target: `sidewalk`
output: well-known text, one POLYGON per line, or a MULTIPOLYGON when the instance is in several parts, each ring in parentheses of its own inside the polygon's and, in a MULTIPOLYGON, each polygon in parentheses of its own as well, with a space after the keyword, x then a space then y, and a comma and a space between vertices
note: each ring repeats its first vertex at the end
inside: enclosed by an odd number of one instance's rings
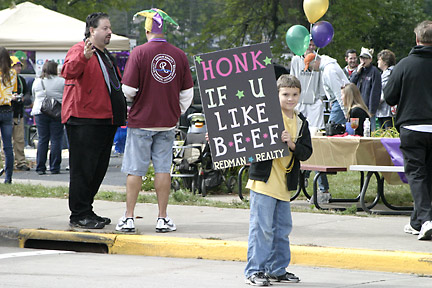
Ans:
MULTIPOLYGON (((115 228, 118 219, 124 212, 125 204, 116 202, 94 201, 95 213, 112 219, 112 223, 101 230, 86 231, 78 229, 71 230, 68 224, 69 209, 67 199, 25 198, 10 196, 0 196, 0 245, 24 245, 27 240, 44 240, 101 243, 107 246, 108 253, 207 259, 246 261, 249 210, 191 206, 169 205, 168 212, 177 225, 178 231, 161 235, 155 232, 157 204, 137 204, 135 223, 138 233, 130 235, 116 233, 115 228)), ((293 212, 293 230, 290 237, 292 254, 292 264, 329 267, 432 275, 432 241, 419 241, 416 236, 405 234, 402 229, 409 220, 409 216, 348 216, 328 214, 293 212)), ((57 175, 38 175, 34 171, 14 173, 13 182, 47 185, 68 185, 68 172, 57 175)), ((103 184, 119 192, 124 192, 125 177, 119 170, 118 159, 112 158, 108 174, 103 184), (118 183, 111 182, 116 177, 118 183)), ((293 206, 307 204, 303 201, 292 201, 293 206)), ((238 199, 237 195, 226 196, 230 201, 238 199)))

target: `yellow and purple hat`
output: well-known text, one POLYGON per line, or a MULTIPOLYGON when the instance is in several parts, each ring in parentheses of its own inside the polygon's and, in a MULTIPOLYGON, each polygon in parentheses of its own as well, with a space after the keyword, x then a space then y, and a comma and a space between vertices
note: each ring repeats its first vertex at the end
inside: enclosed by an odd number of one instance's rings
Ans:
POLYGON ((166 32, 166 28, 165 21, 177 27, 178 28, 179 26, 167 13, 157 8, 153 8, 149 10, 144 10, 136 13, 133 17, 133 21, 136 23, 142 21, 141 16, 146 18, 145 25, 145 29, 150 32, 157 34, 161 34, 166 32))
POLYGON ((14 56, 10 56, 10 58, 12 62, 11 67, 12 67, 17 64, 23 65, 22 64, 18 57, 14 56))

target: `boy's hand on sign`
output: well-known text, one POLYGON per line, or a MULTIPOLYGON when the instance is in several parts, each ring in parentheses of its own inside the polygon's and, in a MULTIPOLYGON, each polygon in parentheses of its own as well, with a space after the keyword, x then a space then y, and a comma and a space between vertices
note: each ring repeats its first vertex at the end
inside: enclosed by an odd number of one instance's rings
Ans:
POLYGON ((295 144, 292 140, 290 133, 286 130, 285 129, 282 133, 281 138, 284 143, 287 143, 288 147, 292 150, 295 150, 295 144))

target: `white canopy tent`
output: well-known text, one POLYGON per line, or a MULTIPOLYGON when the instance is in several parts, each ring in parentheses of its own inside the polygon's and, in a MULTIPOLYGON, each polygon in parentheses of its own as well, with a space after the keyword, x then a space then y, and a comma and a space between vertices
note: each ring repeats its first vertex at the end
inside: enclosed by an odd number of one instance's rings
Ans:
MULTIPOLYGON (((48 9, 30 2, 24 2, 11 8, 0 11, 0 45, 9 50, 57 51, 67 51, 76 43, 83 40, 85 28, 85 22, 79 20, 48 9)), ((106 47, 111 51, 130 50, 129 38, 112 34, 110 44, 106 47)))

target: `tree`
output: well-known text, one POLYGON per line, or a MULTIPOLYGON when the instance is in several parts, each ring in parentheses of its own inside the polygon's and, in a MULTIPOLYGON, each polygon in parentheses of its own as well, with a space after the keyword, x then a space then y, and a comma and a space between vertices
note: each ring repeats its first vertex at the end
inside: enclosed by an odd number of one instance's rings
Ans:
MULTIPOLYGON (((431 0, 412 0, 408 6, 405 0, 384 0, 380 1, 370 0, 331 0, 328 11, 320 20, 330 21, 336 31, 331 43, 319 52, 325 53, 337 59, 340 64, 344 64, 343 56, 347 48, 355 48, 359 50, 362 46, 375 49, 376 53, 385 48, 393 50, 399 59, 405 56, 414 44, 413 29, 419 19, 425 19, 424 9, 432 7, 431 0)), ((291 25, 299 24, 309 28, 310 25, 305 17, 302 5, 303 1, 255 0, 228 0, 220 2, 220 8, 206 24, 197 41, 200 45, 201 51, 204 52, 210 48, 205 45, 211 38, 219 40, 213 50, 224 49, 244 45, 265 42, 271 42, 273 55, 283 62, 282 55, 289 51, 285 41, 285 33, 291 25)))
MULTIPOLYGON (((106 12, 110 9, 114 9, 127 10, 134 1, 122 0, 98 0, 94 1, 80 0, 35 0, 37 1, 30 1, 35 4, 44 6, 44 7, 67 15, 84 21, 90 13, 99 11, 106 12)), ((0 9, 5 9, 13 6, 28 1, 22 0, 13 1, 9 0, 0 0, 0 9)))
POLYGON ((398 59, 404 58, 415 44, 415 38, 413 30, 417 23, 426 18, 423 9, 424 0, 412 0, 408 6, 404 0, 387 0, 383 1, 365 0, 353 0, 349 1, 337 0, 332 0, 328 11, 321 20, 329 21, 333 25, 335 32, 334 38, 328 46, 321 50, 321 53, 325 53, 337 59, 341 66, 345 64, 344 55, 346 49, 353 48, 360 51, 361 47, 373 48, 375 50, 374 58, 375 62, 377 53, 384 49, 390 49, 395 53, 398 59))
MULTIPOLYGON (((191 55, 257 43, 267 42, 271 44, 274 58, 277 62, 287 64, 284 57, 290 52, 285 41, 286 31, 293 25, 299 24, 311 28, 303 11, 303 1, 295 0, 138 0, 98 0, 94 1, 78 0, 41 0, 32 2, 84 21, 87 15, 96 11, 109 12, 114 33, 137 38, 138 45, 146 42, 143 24, 132 24, 132 16, 139 11, 156 7, 166 11, 180 26, 180 30, 172 30, 167 35, 168 40, 191 55)), ((426 18, 432 11, 432 0, 349 0, 330 0, 329 10, 319 21, 325 20, 331 23, 335 31, 334 38, 328 46, 320 49, 320 54, 326 54, 337 59, 340 65, 344 65, 344 54, 347 48, 354 48, 358 50, 362 47, 374 48, 376 54, 383 49, 391 49, 399 59, 407 55, 411 48, 415 44, 413 30, 416 24, 426 18)), ((8 8, 13 1, 7 0, 0 0, 0 9, 8 8)), ((25 1, 15 1, 20 3, 25 1)))

